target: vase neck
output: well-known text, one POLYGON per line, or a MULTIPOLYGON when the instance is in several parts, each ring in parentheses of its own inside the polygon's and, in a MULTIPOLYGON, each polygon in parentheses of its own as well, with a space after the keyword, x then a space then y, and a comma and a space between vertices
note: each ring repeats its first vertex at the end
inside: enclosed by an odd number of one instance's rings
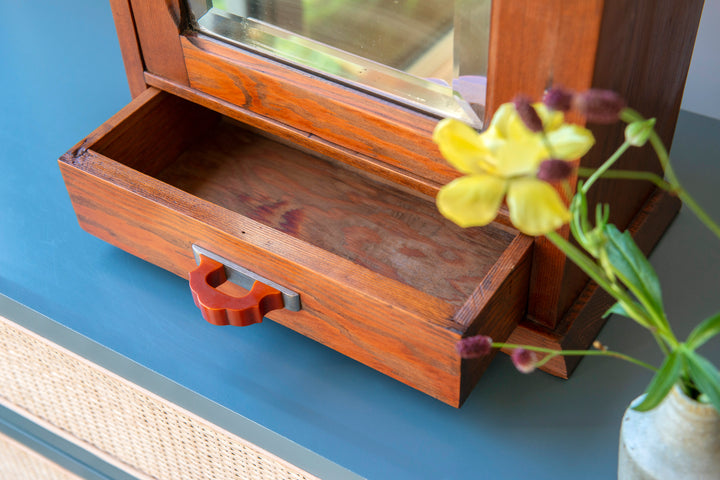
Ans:
POLYGON ((700 403, 689 398, 676 385, 658 408, 655 418, 656 428, 670 443, 685 444, 697 438, 710 439, 710 444, 703 446, 712 449, 720 449, 720 416, 712 405, 700 403))

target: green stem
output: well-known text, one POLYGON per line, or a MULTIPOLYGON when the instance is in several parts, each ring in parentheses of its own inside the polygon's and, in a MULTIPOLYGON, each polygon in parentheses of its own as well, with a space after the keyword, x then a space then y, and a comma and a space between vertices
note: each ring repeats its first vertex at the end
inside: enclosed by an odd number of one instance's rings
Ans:
POLYGON ((520 348, 531 351, 549 354, 541 360, 535 365, 540 367, 556 356, 607 356, 621 359, 656 372, 657 368, 633 357, 622 353, 608 350, 557 350, 548 348, 497 342, 493 342, 492 346, 496 348, 506 348, 513 349, 520 348))
POLYGON ((720 239, 720 226, 716 223, 711 218, 687 192, 681 185, 672 167, 669 155, 662 141, 654 130, 650 136, 650 141, 658 157, 668 181, 678 193, 679 197, 687 207, 691 209, 701 222, 720 239))
POLYGON ((586 255, 556 232, 548 232, 545 236, 572 261, 587 274, 603 289, 611 295, 622 304, 625 309, 639 324, 648 329, 653 330, 652 323, 646 319, 644 314, 636 307, 629 295, 609 280, 603 271, 586 255))
POLYGON ((691 196, 678 185, 677 185, 679 197, 685 205, 689 207, 700 221, 720 239, 720 226, 712 220, 712 218, 699 206, 691 196))
MULTIPOLYGON (((651 172, 624 170, 607 170, 602 174, 602 178, 637 180, 649 181, 659 187, 672 193, 677 193, 674 186, 658 175, 651 172)), ((577 170, 578 176, 583 177, 588 177, 595 173, 597 170, 584 167, 579 167, 577 170)))
POLYGON ((678 193, 679 197, 686 206, 691 209, 701 222, 720 239, 720 226, 712 220, 712 219, 682 187, 671 165, 669 155, 662 141, 654 130, 650 136, 650 141, 659 159, 669 183, 671 184, 678 193))
MULTIPOLYGON (((556 232, 549 232, 545 236, 572 261, 587 274, 604 290, 619 302, 630 317, 639 324, 661 338, 672 348, 676 347, 678 342, 674 335, 665 322, 647 318, 645 314, 637 305, 625 290, 609 279, 602 269, 591 259, 576 247, 556 232)), ((662 343, 658 340, 663 351, 662 343)))
POLYGON ((631 145, 626 141, 613 153, 613 155, 606 160, 588 179, 583 185, 581 190, 586 194, 597 179, 598 180, 620 157, 625 151, 629 149, 631 145))
MULTIPOLYGON (((682 201, 710 231, 720 238, 720 227, 697 203, 685 190, 681 185, 672 167, 669 155, 664 144, 656 132, 653 130, 650 135, 649 141, 655 151, 668 182, 673 187, 669 190, 676 193, 682 201)), ((639 113, 631 109, 626 108, 621 113, 620 118, 629 123, 635 121, 644 119, 639 113)))
POLYGON ((658 345, 660 349, 663 353, 666 356, 670 354, 670 351, 667 345, 663 340, 661 336, 655 331, 654 330, 650 330, 650 331, 658 345))

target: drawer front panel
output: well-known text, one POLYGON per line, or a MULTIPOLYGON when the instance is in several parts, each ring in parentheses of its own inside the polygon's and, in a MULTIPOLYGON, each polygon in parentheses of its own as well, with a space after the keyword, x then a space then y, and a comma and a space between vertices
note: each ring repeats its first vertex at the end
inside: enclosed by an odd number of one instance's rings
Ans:
MULTIPOLYGON (((421 292, 409 292, 406 297, 392 298, 387 292, 398 291, 394 282, 365 273, 371 279, 363 278, 363 272, 355 268, 343 271, 341 258, 334 264, 308 266, 287 260, 299 257, 313 259, 312 246, 306 245, 303 252, 294 252, 276 243, 277 237, 270 229, 250 221, 222 229, 207 215, 204 222, 150 199, 149 194, 131 191, 139 188, 135 183, 123 185, 122 166, 113 165, 112 183, 106 178, 94 176, 109 160, 88 152, 82 170, 61 162, 63 175, 81 226, 90 233, 135 255, 183 277, 196 266, 191 246, 195 243, 300 293, 303 308, 299 313, 283 310, 271 312, 269 318, 448 403, 459 404, 460 361, 453 347, 462 334, 458 331, 430 324, 426 319, 434 318, 429 308, 426 318, 402 310, 402 302, 418 301, 414 308, 423 308, 421 292), (237 237, 259 237, 267 246, 266 250, 237 237), (339 282, 332 277, 346 278, 348 282, 339 282)), ((182 192, 175 192, 174 203, 178 210, 182 192)), ((196 198, 195 210, 203 210, 203 202, 196 198)), ((444 318, 450 317, 453 313, 447 308, 444 318)))

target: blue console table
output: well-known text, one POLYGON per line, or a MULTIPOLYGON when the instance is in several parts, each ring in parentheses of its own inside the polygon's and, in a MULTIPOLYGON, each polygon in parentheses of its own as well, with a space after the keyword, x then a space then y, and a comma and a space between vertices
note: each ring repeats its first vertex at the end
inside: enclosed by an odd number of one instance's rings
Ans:
MULTIPOLYGON (((499 355, 462 409, 456 410, 270 321, 246 329, 220 328, 205 323, 193 302, 186 281, 86 234, 78 226, 55 159, 130 100, 109 6, 104 0, 74 0, 70 2, 5 2, 0 19, 0 89, 0 127, 2 174, 0 180, 0 316, 28 332, 94 364, 207 423, 239 437, 310 474, 327 479, 461 479, 465 478, 606 479, 615 476, 619 423, 627 404, 645 388, 650 373, 612 359, 585 359, 567 382, 542 373, 523 375, 515 371, 507 357, 499 355)), ((684 209, 650 258, 662 279, 666 305, 680 337, 700 319, 719 310, 720 244, 684 209)), ((672 151, 679 176, 715 218, 720 218, 720 121, 682 111, 672 151)), ((0 433, 39 453, 74 474, 87 478, 136 478, 136 472, 79 445, 8 407, 0 407, 0 433)), ((657 363, 659 356, 654 341, 627 319, 612 318, 599 336, 604 344, 657 363)), ((720 363, 720 349, 717 338, 704 347, 704 354, 720 363)))

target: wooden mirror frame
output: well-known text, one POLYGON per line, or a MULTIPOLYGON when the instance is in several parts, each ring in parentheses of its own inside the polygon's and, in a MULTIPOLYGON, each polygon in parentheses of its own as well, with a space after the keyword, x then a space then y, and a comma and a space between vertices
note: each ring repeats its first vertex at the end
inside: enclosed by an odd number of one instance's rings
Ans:
MULTIPOLYGON (((441 157, 430 136, 438 118, 336 83, 284 63, 203 36, 190 28, 189 14, 182 0, 110 0, 132 96, 137 96, 151 85, 219 112, 306 149, 339 160, 414 191, 420 196, 433 197, 441 186, 459 175, 441 157)), ((703 0, 626 2, 622 0, 541 0, 530 2, 493 0, 492 4, 486 109, 487 121, 498 106, 522 92, 538 99, 545 89, 555 84, 580 91, 590 88, 610 88, 621 93, 636 110, 658 119, 657 129, 667 146, 672 139, 703 4, 703 0)), ((545 239, 535 239, 527 318, 509 341, 541 343, 554 348, 588 346, 604 322, 599 317, 610 302, 545 239)), ((610 203, 614 222, 633 231, 640 246, 647 251, 652 248, 679 208, 679 201, 647 184, 614 181, 599 183, 590 200, 610 203)), ((591 126, 599 144, 580 162, 587 168, 596 165, 622 141, 623 129, 619 126, 591 126)), ((619 167, 660 171, 650 149, 637 149, 623 159, 619 167)), ((545 369, 559 376, 568 376, 578 359, 557 357, 545 369)), ((510 225, 505 210, 496 221, 510 225)))

